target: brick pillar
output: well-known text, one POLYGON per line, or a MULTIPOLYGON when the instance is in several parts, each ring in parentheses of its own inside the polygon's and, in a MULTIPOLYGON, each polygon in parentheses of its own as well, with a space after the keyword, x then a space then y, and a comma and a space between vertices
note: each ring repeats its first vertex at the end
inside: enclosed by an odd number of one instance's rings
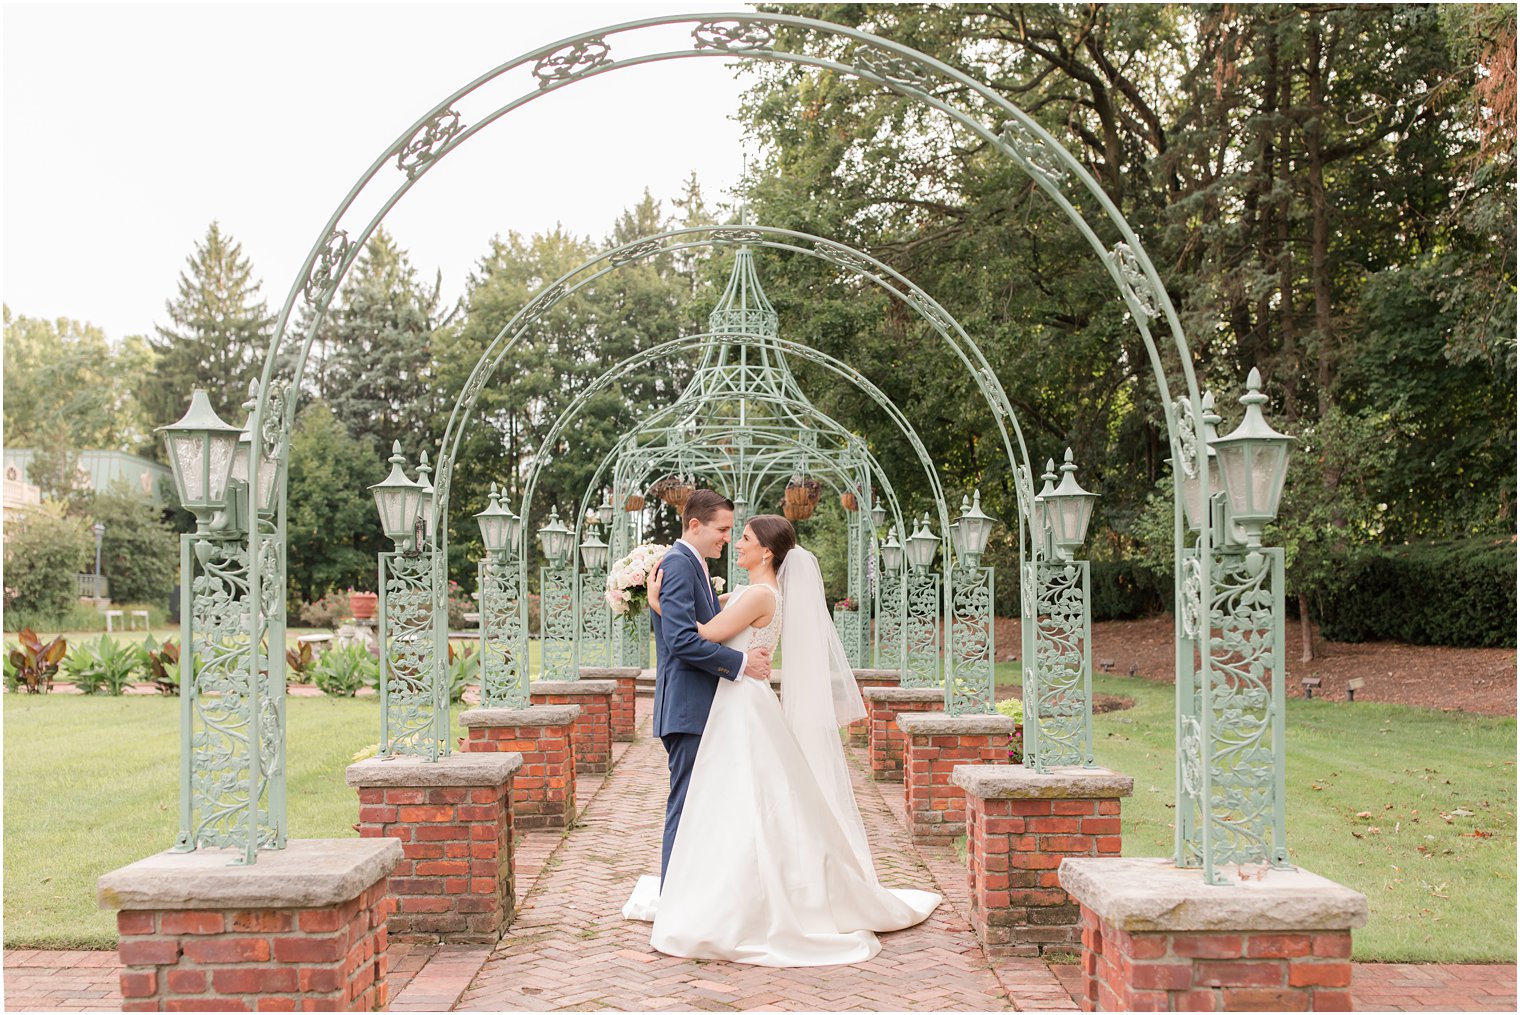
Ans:
POLYGON ((395 840, 289 840, 285 849, 260 852, 255 865, 232 866, 242 851, 221 849, 160 853, 102 876, 97 883, 100 907, 118 910, 120 985, 124 1011, 221 1010, 382 1010, 388 1003, 387 875, 403 855, 395 840))
POLYGON ((575 721, 576 775, 605 775, 611 768, 611 758, 613 697, 617 690, 616 681, 579 679, 572 681, 535 681, 530 686, 532 705, 579 705, 580 711, 575 721))
POLYGON ((1030 957, 1055 953, 1076 954, 1080 951, 1081 927, 1078 906, 1060 885, 1058 867, 1066 856, 1118 856, 1121 852, 1120 800, 1133 793, 1133 779, 1104 769, 1059 766, 1041 774, 1021 765, 957 766, 951 780, 965 792, 972 926, 990 954, 1030 957))
POLYGON ((1013 719, 998 714, 949 716, 941 712, 899 713, 896 723, 905 736, 905 787, 906 809, 910 830, 915 842, 948 844, 966 832, 966 799, 963 790, 950 780, 957 765, 1008 765, 1007 743, 1017 724, 1013 719))
POLYGON ((868 687, 861 689, 870 724, 868 746, 872 780, 880 782, 903 782, 905 740, 897 724, 897 715, 906 712, 926 712, 940 710, 944 707, 943 691, 936 688, 868 687))
POLYGON ((522 755, 522 764, 513 776, 512 801, 514 827, 519 831, 568 828, 576 815, 575 796, 576 763, 575 750, 575 722, 580 710, 578 705, 535 705, 525 709, 481 708, 465 711, 460 716, 460 722, 468 731, 464 752, 513 752, 522 755))
POLYGON ((1366 896, 1305 870, 1274 870, 1242 880, 1231 868, 1226 885, 1205 885, 1201 870, 1175 868, 1169 860, 1146 858, 1066 859, 1060 869, 1062 885, 1081 906, 1083 981, 1082 1009, 1089 1011, 1351 1011, 1351 930, 1365 924, 1368 913, 1366 896))
POLYGON ((401 939, 451 943, 495 943, 508 926, 514 911, 512 781, 523 760, 518 754, 452 754, 432 763, 409 757, 367 760, 346 769, 346 783, 359 792, 360 837, 389 837, 401 840, 404 856, 390 876, 389 893, 395 904, 388 925, 390 935, 401 939))
MULTIPOLYGON (((899 687, 901 676, 900 670, 884 669, 856 668, 853 672, 858 687, 863 691, 867 688, 899 687)), ((866 717, 850 725, 848 729, 848 744, 853 747, 867 748, 869 744, 871 722, 869 704, 866 717)))
POLYGON ((611 709, 611 738, 613 742, 631 742, 635 739, 637 683, 641 670, 637 667, 580 667, 580 680, 610 680, 615 682, 616 688, 613 694, 611 709))

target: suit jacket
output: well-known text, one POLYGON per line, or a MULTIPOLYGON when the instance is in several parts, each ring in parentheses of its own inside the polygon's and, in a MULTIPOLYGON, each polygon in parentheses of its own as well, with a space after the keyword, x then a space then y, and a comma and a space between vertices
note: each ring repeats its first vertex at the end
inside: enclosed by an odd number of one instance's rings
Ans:
POLYGON ((677 543, 663 558, 660 604, 663 615, 649 611, 657 649, 657 664, 653 722, 653 734, 658 737, 673 733, 703 733, 719 680, 740 678, 744 655, 736 650, 704 640, 696 631, 697 624, 710 621, 719 609, 718 601, 700 561, 689 547, 677 543))

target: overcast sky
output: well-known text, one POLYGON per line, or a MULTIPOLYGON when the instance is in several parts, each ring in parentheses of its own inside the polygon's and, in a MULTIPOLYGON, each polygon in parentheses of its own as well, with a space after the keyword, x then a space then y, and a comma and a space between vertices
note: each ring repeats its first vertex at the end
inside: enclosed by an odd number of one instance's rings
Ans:
MULTIPOLYGON (((580 32, 661 13, 742 9, 747 5, 719 0, 696 4, 221 4, 145 5, 5 4, 3 14, 3 299, 16 315, 79 318, 103 328, 110 339, 151 332, 191 250, 213 219, 242 244, 275 310, 330 213, 372 161, 416 118, 475 76, 528 50, 580 32)), ((696 170, 710 203, 723 199, 742 174, 742 131, 732 118, 742 86, 723 61, 708 58, 623 70, 561 90, 510 115, 443 162, 414 188, 386 221, 427 279, 439 268, 450 299, 495 233, 546 231, 557 222, 600 241, 617 215, 649 187, 658 199, 675 196, 688 172, 696 170)))

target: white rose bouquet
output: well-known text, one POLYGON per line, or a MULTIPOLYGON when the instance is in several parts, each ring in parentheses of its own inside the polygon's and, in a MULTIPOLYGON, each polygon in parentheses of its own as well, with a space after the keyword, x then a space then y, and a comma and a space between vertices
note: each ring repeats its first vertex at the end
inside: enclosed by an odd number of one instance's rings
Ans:
POLYGON ((605 599, 614 613, 621 615, 640 610, 647 604, 647 587, 649 579, 659 562, 670 548, 667 544, 641 544, 612 565, 608 573, 605 599))

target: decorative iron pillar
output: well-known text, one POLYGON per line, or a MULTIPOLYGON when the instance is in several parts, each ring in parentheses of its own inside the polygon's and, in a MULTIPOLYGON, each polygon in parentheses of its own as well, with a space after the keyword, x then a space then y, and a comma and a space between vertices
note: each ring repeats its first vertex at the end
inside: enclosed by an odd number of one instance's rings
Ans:
POLYGON ((903 669, 905 656, 905 643, 906 584, 902 573, 880 568, 878 576, 878 589, 876 631, 876 666, 885 669, 903 669))
POLYGON ((993 617, 994 568, 966 565, 954 567, 947 576, 947 602, 945 702, 947 715, 992 714, 995 710, 995 653, 993 617))
POLYGON ((435 617, 435 583, 440 580, 434 551, 383 552, 379 556, 379 621, 381 724, 380 757, 407 755, 433 761, 448 753, 448 689, 436 656, 435 617))
POLYGON ((575 606, 576 572, 569 561, 560 565, 541 566, 540 573, 541 680, 573 680, 579 678, 576 666, 575 641, 578 626, 575 606))
POLYGON ((1285 830, 1285 714, 1284 551, 1280 548, 1224 548, 1213 551, 1206 575, 1195 547, 1184 558, 1183 624, 1187 659, 1192 661, 1179 695, 1177 866, 1203 868, 1209 883, 1227 883, 1218 868, 1226 864, 1289 867, 1285 830), (1197 653, 1208 652, 1207 666, 1197 653))
POLYGON ((612 613, 605 597, 607 570, 603 568, 588 569, 579 575, 578 623, 578 636, 575 642, 576 662, 571 679, 578 679, 580 666, 612 666, 612 613))
MULTIPOLYGON (((173 848, 184 853, 204 846, 241 849, 241 863, 253 863, 259 848, 282 848, 285 844, 284 688, 283 666, 272 672, 259 643, 249 636, 255 622, 276 644, 283 645, 285 627, 270 613, 257 609, 249 590, 247 535, 235 531, 224 535, 190 534, 181 536, 181 778, 180 829, 173 848)), ((263 538, 266 554, 275 548, 270 536, 263 538)))
POLYGON ((1088 561, 1043 558, 1026 566, 1034 577, 1033 612, 1025 618, 1032 635, 1026 639, 1026 660, 1030 662, 1033 679, 1025 679, 1025 732, 1026 764, 1043 773, 1053 766, 1093 766, 1090 609, 1090 569, 1088 561))
POLYGON ((488 557, 479 562, 481 654, 481 707, 524 708, 531 706, 529 685, 527 616, 522 567, 516 562, 497 562, 488 557))
POLYGON ((914 568, 905 574, 904 663, 902 686, 924 688, 939 686, 940 681, 940 601, 941 579, 938 573, 914 568))

